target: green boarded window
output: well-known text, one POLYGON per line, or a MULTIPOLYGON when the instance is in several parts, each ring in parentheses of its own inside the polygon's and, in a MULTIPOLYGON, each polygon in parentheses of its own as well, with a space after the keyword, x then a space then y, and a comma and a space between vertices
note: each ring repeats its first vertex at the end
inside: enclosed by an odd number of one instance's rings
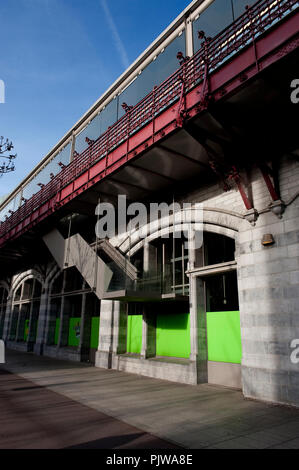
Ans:
POLYGON ((26 342, 28 337, 29 331, 29 319, 27 319, 25 320, 24 331, 24 341, 26 342))
POLYGON ((189 358, 190 354, 190 318, 189 313, 183 314, 157 314, 156 341, 156 354, 159 356, 177 357, 184 358, 189 358))
POLYGON ((91 326, 91 333, 90 344, 90 348, 96 349, 98 348, 99 340, 99 332, 100 318, 98 317, 92 317, 91 326))
POLYGON ((71 346, 79 346, 80 338, 80 321, 81 321, 80 317, 74 317, 69 319, 69 328, 68 345, 71 346))
POLYGON ((242 350, 241 346, 240 315, 239 311, 226 311, 224 312, 207 312, 207 330, 208 352, 208 360, 218 362, 241 363, 242 350))
POLYGON ((56 346, 58 343, 59 336, 60 322, 60 318, 56 318, 55 330, 55 334, 54 343, 56 346))
POLYGON ((142 346, 142 315, 128 315, 127 330, 127 352, 132 353, 140 354, 142 346))

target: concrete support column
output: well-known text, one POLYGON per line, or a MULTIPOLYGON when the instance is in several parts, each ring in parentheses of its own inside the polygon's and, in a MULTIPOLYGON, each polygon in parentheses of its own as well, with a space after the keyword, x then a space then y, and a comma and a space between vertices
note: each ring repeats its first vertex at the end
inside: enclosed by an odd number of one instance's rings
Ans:
MULTIPOLYGON (((196 363, 196 367, 197 383, 205 383, 208 381, 207 344, 206 318, 205 295, 205 291, 204 282, 201 278, 194 275, 189 275, 189 282, 190 320, 190 345, 191 347, 190 360, 196 363)), ((196 239, 194 227, 190 227, 188 244, 188 261, 189 269, 192 269, 196 266, 203 266, 204 262, 203 257, 203 249, 196 246, 196 239)))
MULTIPOLYGON (((27 340, 28 345, 28 349, 29 351, 34 349, 34 346, 36 342, 38 333, 38 325, 39 319, 40 303, 36 301, 31 303, 30 315, 29 322, 29 330, 27 340)), ((46 336, 44 336, 44 341, 43 341, 46 345, 46 336)), ((46 322, 47 324, 47 320, 46 318, 46 322)))
POLYGON ((11 322, 12 312, 12 300, 8 296, 7 301, 5 315, 4 320, 4 324, 3 328, 2 339, 5 341, 7 341, 9 336, 9 327, 11 322))
POLYGON ((122 354, 126 353, 127 347, 127 326, 128 308, 128 304, 125 302, 114 301, 114 310, 113 333, 113 354, 115 355, 122 354))
POLYGON ((30 304, 21 304, 19 311, 17 327, 15 340, 18 341, 24 341, 24 336, 25 322, 28 310, 30 304))
POLYGON ((34 304, 32 301, 30 305, 29 320, 29 328, 27 340, 28 345, 33 343, 35 342, 34 325, 34 321, 33 316, 35 312, 34 311, 34 304))
POLYGON ((80 336, 79 349, 81 360, 86 361, 89 359, 90 342, 91 330, 91 322, 92 316, 87 306, 88 306, 87 295, 83 293, 82 298, 81 320, 80 323, 80 336))
POLYGON ((142 344, 141 357, 144 359, 156 356, 156 317, 153 315, 151 315, 148 306, 144 304, 143 311, 142 334, 142 344))
POLYGON ((43 355, 43 348, 45 340, 45 333, 47 318, 48 296, 48 291, 42 291, 41 297, 40 300, 40 305, 37 322, 37 330, 36 341, 34 347, 34 352, 39 355, 43 355))
POLYGON ((127 317, 127 313, 126 304, 123 302, 106 300, 102 300, 101 302, 100 325, 99 348, 96 354, 96 358, 95 365, 98 367, 107 368, 111 368, 112 364, 112 355, 122 354, 126 352, 126 339, 127 317))
POLYGON ((205 303, 205 298, 204 281, 199 277, 191 276, 190 281, 190 331, 191 349, 190 360, 196 362, 197 368, 197 383, 204 383, 208 382, 208 378, 207 363, 208 359, 207 348, 206 314, 205 303))
POLYGON ((16 339, 17 327, 19 315, 19 310, 20 306, 19 305, 15 305, 17 306, 14 306, 12 311, 11 318, 9 325, 8 338, 6 338, 10 341, 15 341, 16 339))
POLYGON ((299 246, 298 242, 299 212, 299 198, 285 210, 282 220, 278 220, 274 214, 261 214, 255 227, 242 226, 240 232, 238 240, 237 258, 242 350, 242 378, 243 392, 246 397, 291 405, 299 406, 299 366, 298 362, 299 324, 298 306, 299 302, 299 246), (263 246, 262 241, 265 234, 272 234, 274 244, 263 246))
POLYGON ((58 343, 58 348, 64 347, 68 345, 69 323, 70 314, 71 310, 71 303, 69 298, 68 297, 64 297, 63 296, 61 305, 60 322, 60 327, 58 343))
POLYGON ((56 323, 57 313, 60 317, 61 311, 61 306, 62 300, 61 298, 58 298, 54 299, 49 299, 48 304, 48 310, 46 326, 45 339, 45 344, 48 345, 54 345, 55 341, 55 337, 56 323))

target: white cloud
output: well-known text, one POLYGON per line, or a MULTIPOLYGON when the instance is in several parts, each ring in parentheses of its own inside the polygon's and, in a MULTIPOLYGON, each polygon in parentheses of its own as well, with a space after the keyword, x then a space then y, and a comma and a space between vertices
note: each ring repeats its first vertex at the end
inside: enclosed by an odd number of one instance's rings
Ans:
POLYGON ((108 24, 111 31, 114 42, 124 68, 128 68, 130 64, 127 54, 126 50, 118 32, 117 28, 110 11, 108 6, 106 0, 101 0, 102 7, 104 11, 106 18, 108 24))

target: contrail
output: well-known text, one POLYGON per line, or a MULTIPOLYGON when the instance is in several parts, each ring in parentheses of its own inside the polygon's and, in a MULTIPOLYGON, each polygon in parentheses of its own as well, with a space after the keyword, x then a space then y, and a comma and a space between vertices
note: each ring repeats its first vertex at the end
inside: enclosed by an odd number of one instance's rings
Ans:
POLYGON ((112 33, 116 48, 118 50, 122 63, 125 68, 128 68, 130 64, 125 48, 121 39, 114 21, 107 4, 105 0, 101 0, 102 7, 104 11, 109 27, 112 33))

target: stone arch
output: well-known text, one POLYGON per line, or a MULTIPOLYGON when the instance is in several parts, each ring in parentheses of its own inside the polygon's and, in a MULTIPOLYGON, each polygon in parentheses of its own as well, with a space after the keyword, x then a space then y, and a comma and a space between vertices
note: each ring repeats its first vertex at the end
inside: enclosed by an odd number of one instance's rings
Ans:
MULTIPOLYGON (((243 214, 216 208, 207 208, 203 208, 202 222, 204 231, 216 233, 234 239, 237 244, 240 227, 244 219, 243 214)), ((157 230, 145 238, 143 237, 144 227, 131 233, 131 237, 127 234, 120 239, 115 238, 111 240, 111 243, 119 248, 123 253, 131 255, 135 253, 147 242, 155 239, 161 237, 161 230, 157 230)), ((187 224, 179 224, 173 223, 172 217, 170 217, 170 223, 169 232, 173 233, 175 227, 179 228, 179 226, 187 228, 187 224)), ((190 224, 194 226, 194 224, 199 222, 193 219, 190 224)))
POLYGON ((52 288, 53 284, 57 278, 63 271, 55 264, 50 271, 45 280, 45 286, 49 293, 51 293, 52 288))
POLYGON ((23 283, 30 279, 35 279, 37 280, 41 283, 42 287, 42 291, 45 287, 45 283, 43 278, 41 274, 37 271, 33 269, 30 270, 20 274, 13 280, 11 288, 9 292, 9 296, 13 303, 15 294, 22 283, 23 283))

